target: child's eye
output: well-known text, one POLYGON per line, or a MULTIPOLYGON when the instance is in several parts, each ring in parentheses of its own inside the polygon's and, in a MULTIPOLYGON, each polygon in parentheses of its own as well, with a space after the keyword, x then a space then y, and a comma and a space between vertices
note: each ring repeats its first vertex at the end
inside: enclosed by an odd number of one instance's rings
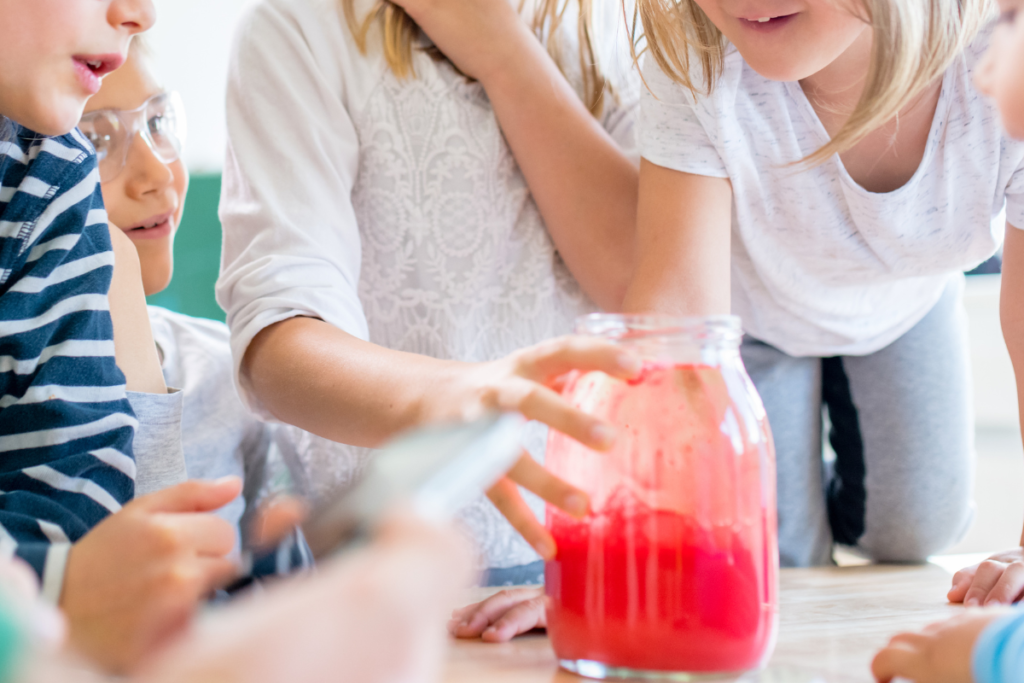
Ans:
POLYGON ((1010 24, 1014 23, 1016 16, 1017 12, 1016 8, 1001 12, 999 19, 999 23, 1010 24))
POLYGON ((158 135, 166 133, 169 127, 169 123, 164 115, 160 114, 149 118, 148 125, 151 134, 158 135))
POLYGON ((86 136, 95 149, 98 161, 102 161, 108 154, 111 144, 111 139, 109 135, 104 135, 94 132, 87 132, 86 136))

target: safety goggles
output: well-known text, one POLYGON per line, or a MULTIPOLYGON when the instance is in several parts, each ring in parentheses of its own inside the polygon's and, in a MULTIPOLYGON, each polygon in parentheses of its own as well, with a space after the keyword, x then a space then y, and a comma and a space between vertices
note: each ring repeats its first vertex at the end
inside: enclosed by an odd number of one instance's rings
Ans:
POLYGON ((116 178, 124 168, 135 135, 139 134, 160 161, 167 164, 177 160, 181 153, 187 130, 184 109, 180 96, 175 92, 157 94, 135 110, 104 109, 87 113, 81 119, 79 128, 95 147, 97 155, 101 182, 108 182, 116 178))

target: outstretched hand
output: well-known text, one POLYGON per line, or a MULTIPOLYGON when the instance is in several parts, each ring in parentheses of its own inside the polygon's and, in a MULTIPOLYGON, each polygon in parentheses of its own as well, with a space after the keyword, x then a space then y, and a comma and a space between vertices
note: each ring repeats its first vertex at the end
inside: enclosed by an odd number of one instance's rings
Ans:
POLYGON ((917 683, 973 683, 971 668, 973 647, 981 633, 987 625, 1006 614, 1006 609, 971 610, 946 621, 931 624, 918 633, 902 633, 893 637, 888 645, 877 654, 872 663, 872 671, 878 683, 888 683, 898 678, 917 683))
MULTIPOLYGON (((479 364, 468 372, 459 364, 460 374, 451 382, 448 394, 440 393, 432 405, 441 407, 436 412, 424 416, 423 423, 455 418, 472 419, 487 410, 515 411, 532 420, 538 420, 595 450, 604 451, 612 447, 617 434, 613 425, 572 407, 559 393, 571 371, 599 371, 623 380, 634 379, 642 371, 642 360, 608 341, 570 335, 518 351, 497 361, 479 364)), ((554 539, 534 515, 517 490, 519 485, 576 518, 584 517, 589 512, 589 500, 586 493, 556 477, 525 453, 507 475, 488 491, 488 497, 516 529, 546 561, 554 558, 556 550, 554 539)))

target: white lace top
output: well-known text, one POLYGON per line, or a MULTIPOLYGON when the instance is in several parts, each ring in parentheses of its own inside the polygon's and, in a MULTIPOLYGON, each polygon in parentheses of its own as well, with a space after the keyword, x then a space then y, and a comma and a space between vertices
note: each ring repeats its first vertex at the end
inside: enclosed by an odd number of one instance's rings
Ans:
MULTIPOLYGON (((366 57, 358 52, 335 0, 261 0, 240 24, 228 86, 228 150, 221 207, 225 243, 217 298, 228 314, 236 366, 254 335, 269 324, 297 315, 316 316, 354 335, 394 349, 465 361, 494 360, 522 347, 571 331, 574 317, 594 309, 560 259, 501 132, 482 87, 461 77, 448 63, 417 53, 414 78, 399 81, 387 68, 375 44, 366 57)), ((297 458, 315 495, 351 481, 370 452, 306 434, 296 437, 297 458)), ((510 567, 538 559, 483 497, 461 515, 481 547, 483 566, 510 567)), ((639 91, 623 49, 608 53, 619 96, 610 100, 601 121, 621 144, 631 151, 639 91)), ((596 41, 599 46, 627 45, 615 14, 618 2, 607 0, 609 30, 617 30, 618 40, 596 41)), ((575 19, 566 20, 567 66, 575 64, 575 19)), ((532 450, 542 457, 544 432, 538 430, 531 436, 532 450)), ((243 396, 251 408, 269 418, 252 395, 243 396)))

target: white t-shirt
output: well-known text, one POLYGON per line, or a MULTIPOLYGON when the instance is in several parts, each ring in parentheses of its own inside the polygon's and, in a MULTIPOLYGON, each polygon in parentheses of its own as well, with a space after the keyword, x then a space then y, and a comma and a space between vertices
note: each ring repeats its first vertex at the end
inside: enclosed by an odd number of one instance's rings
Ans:
POLYGON ((231 475, 241 477, 245 483, 243 493, 215 513, 238 528, 247 507, 246 500, 254 503, 261 487, 274 427, 263 422, 249 412, 241 402, 234 387, 228 329, 223 323, 176 313, 160 307, 149 306, 148 311, 154 339, 158 348, 165 380, 169 386, 179 387, 184 398, 183 411, 180 416, 180 436, 188 478, 212 480, 231 475))
POLYGON ((916 174, 902 187, 890 193, 869 193, 852 180, 837 156, 810 170, 797 172, 785 166, 819 149, 830 138, 798 83, 769 81, 750 68, 735 49, 726 56, 724 72, 711 95, 695 101, 687 89, 670 81, 653 60, 646 60, 645 78, 655 95, 644 91, 639 138, 642 157, 660 166, 697 175, 730 178, 733 190, 732 231, 732 310, 742 318, 745 332, 794 356, 866 355, 887 346, 913 327, 936 304, 952 274, 974 267, 992 255, 1001 243, 1005 222, 1024 229, 1024 144, 1005 136, 995 106, 974 90, 971 73, 988 45, 987 30, 947 69, 924 157, 916 174))
MULTIPOLYGON (((297 315, 318 317, 355 336, 389 348, 447 359, 485 362, 571 330, 576 316, 595 310, 558 255, 481 85, 467 80, 446 63, 414 49, 414 77, 399 79, 388 69, 373 29, 367 54, 360 54, 335 0, 259 0, 239 24, 228 84, 227 117, 229 142, 220 211, 224 229, 222 268, 216 296, 228 315, 236 368, 252 338, 266 326, 297 315)), ((639 103, 639 78, 631 67, 619 3, 596 3, 609 14, 598 21, 616 34, 595 39, 620 98, 608 98, 601 124, 629 152, 634 151, 634 122, 639 103)), ((536 560, 537 556, 483 496, 460 515, 479 544, 486 567, 508 567, 536 560)), ((372 452, 307 435, 297 441, 298 457, 316 494, 350 482, 372 452)), ((577 68, 575 18, 567 15, 563 24, 566 68, 577 68)), ((270 418, 244 386, 239 388, 252 409, 270 418)), ((363 16, 372 3, 359 0, 356 15, 363 16)), ((579 89, 582 79, 570 71, 569 80, 579 89)))

